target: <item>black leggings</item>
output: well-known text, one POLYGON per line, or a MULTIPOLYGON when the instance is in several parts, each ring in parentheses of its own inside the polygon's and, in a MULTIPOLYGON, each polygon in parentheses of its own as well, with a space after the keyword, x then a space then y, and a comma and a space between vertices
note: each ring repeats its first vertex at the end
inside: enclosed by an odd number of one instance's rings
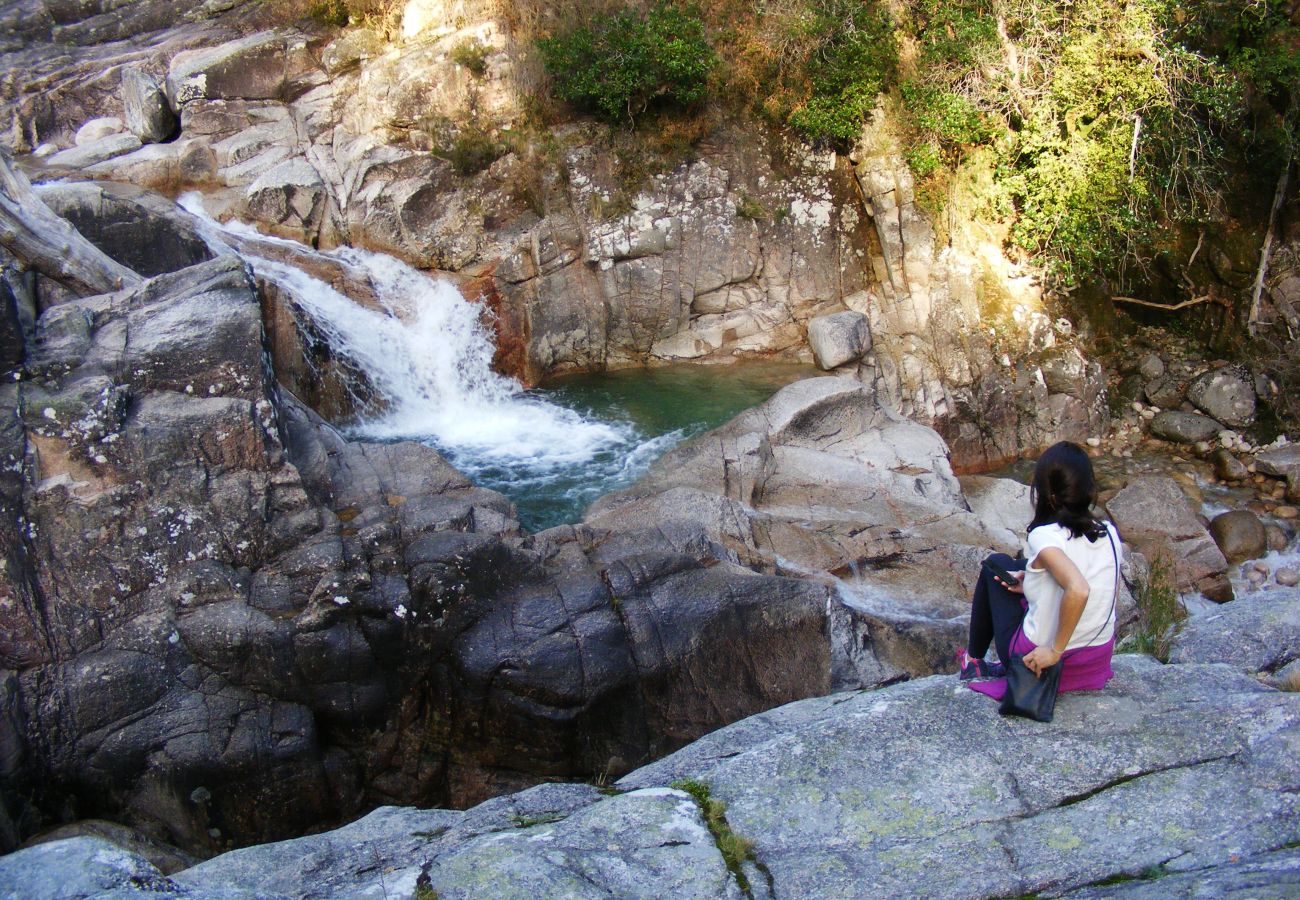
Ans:
MULTIPOLYGON (((991 641, 995 643, 999 658, 1005 664, 1010 660, 1010 645, 1025 616, 1025 610, 1021 603, 1022 595, 1010 591, 997 582, 989 569, 982 566, 973 594, 967 652, 971 658, 984 658, 991 641)), ((1025 570, 1026 560, 1014 559, 1005 553, 994 553, 987 558, 1011 572, 1025 570)))

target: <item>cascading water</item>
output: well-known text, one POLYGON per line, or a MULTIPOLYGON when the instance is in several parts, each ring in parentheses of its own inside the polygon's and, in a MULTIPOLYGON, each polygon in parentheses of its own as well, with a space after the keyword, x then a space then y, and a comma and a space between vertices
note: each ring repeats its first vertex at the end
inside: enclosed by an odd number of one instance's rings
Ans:
POLYGON ((350 436, 372 440, 420 440, 435 447, 478 483, 504 492, 516 502, 524 525, 537 529, 568 520, 599 495, 631 483, 656 458, 686 435, 682 428, 647 438, 631 421, 615 418, 604 421, 546 400, 490 368, 495 348, 482 305, 467 301, 450 282, 436 280, 389 256, 346 247, 320 254, 292 241, 268 237, 241 223, 220 224, 206 214, 199 194, 181 196, 179 204, 209 227, 241 239, 243 256, 259 275, 290 293, 337 353, 364 374, 383 401, 383 410, 345 427, 350 436), (345 266, 371 286, 382 311, 360 305, 325 282, 293 266, 257 255, 256 245, 291 247, 296 254, 324 256, 345 266))

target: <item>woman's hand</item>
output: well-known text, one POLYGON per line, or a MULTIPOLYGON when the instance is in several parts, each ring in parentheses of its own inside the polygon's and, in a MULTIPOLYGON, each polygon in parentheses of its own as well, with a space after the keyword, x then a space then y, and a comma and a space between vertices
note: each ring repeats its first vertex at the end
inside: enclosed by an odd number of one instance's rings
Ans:
POLYGON ((1026 574, 1024 571, 1014 571, 1009 573, 1013 579, 1009 582, 998 575, 994 576, 995 580, 1010 592, 1018 594, 1023 594, 1024 590, 1022 582, 1026 574))
POLYGON ((1039 646, 1023 657, 1024 665, 1036 675, 1040 679, 1043 671, 1060 661, 1062 655, 1050 646, 1039 646))

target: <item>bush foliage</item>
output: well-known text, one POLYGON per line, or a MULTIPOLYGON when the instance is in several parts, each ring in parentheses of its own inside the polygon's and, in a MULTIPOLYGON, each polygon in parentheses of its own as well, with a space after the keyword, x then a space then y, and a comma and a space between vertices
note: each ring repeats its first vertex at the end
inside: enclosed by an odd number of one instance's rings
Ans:
POLYGON ((632 123, 653 104, 689 106, 703 99, 715 57, 699 15, 691 9, 660 2, 644 13, 626 9, 594 27, 580 27, 537 42, 557 96, 612 122, 632 123))
POLYGON ((673 106, 697 104, 710 94, 723 103, 745 106, 812 142, 846 151, 855 143, 882 94, 896 98, 907 160, 921 179, 944 179, 978 151, 993 175, 985 213, 1005 221, 1010 249, 1040 264, 1062 285, 1104 278, 1122 283, 1134 263, 1143 264, 1158 233, 1174 223, 1207 220, 1222 207, 1228 170, 1277 172, 1295 156, 1300 115, 1300 28, 1292 23, 1284 0, 887 0, 720 0, 697 10, 662 0, 647 10, 623 9, 538 42, 557 95, 610 121, 628 123, 655 102, 673 106))

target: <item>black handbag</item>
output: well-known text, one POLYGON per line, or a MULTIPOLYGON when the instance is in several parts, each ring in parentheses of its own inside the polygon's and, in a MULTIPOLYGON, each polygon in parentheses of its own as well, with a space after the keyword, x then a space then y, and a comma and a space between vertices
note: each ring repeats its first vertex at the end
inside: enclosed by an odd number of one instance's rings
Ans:
POLYGON ((1042 671, 1041 678, 1025 665, 1022 654, 1012 654, 1006 673, 1006 690, 998 711, 1003 715, 1016 715, 1042 722, 1052 721, 1059 688, 1062 660, 1042 671))
MULTIPOLYGON (((1024 664, 1023 655, 1013 653, 1006 671, 1006 691, 999 707, 999 714, 1021 716, 1041 722, 1052 722, 1063 664, 1063 659, 1045 670, 1038 676, 1024 664)), ((1093 638, 1097 637, 1110 621, 1118 597, 1120 570, 1117 551, 1113 538, 1107 528, 1107 536, 1111 543, 1115 564, 1116 580, 1111 611, 1093 638)))

